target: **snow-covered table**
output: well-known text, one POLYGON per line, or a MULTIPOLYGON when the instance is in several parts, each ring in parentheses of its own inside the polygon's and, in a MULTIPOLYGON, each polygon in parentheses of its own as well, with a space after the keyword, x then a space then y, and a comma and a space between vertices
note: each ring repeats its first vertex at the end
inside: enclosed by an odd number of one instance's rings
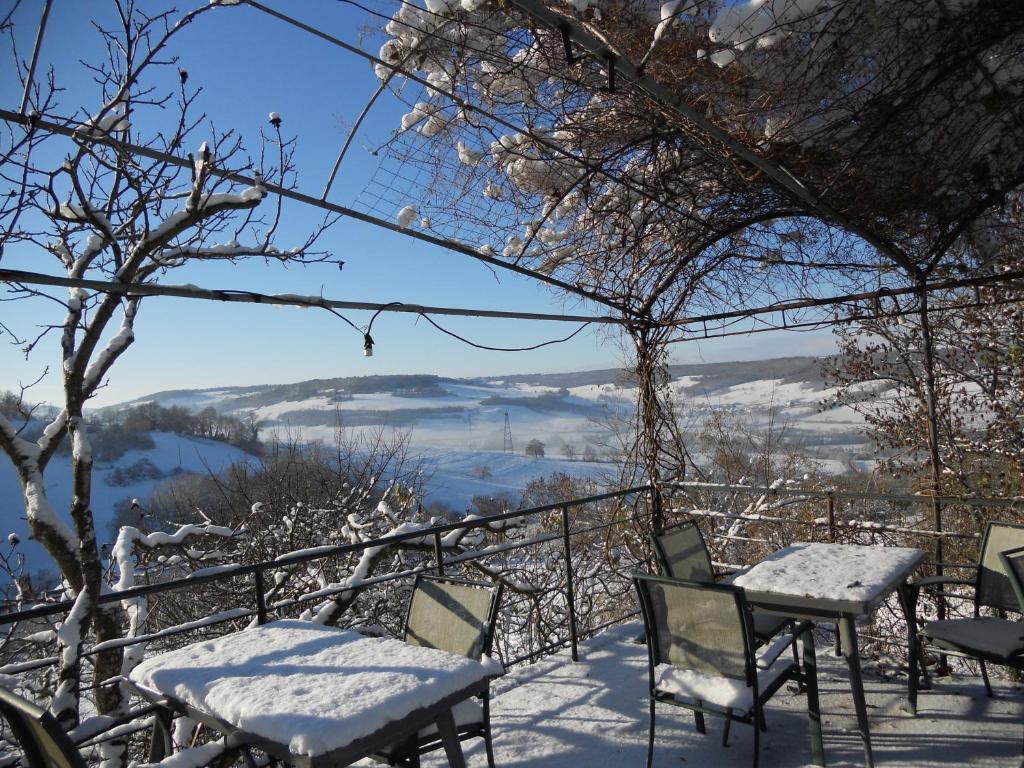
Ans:
POLYGON ((131 684, 141 695, 300 768, 334 768, 351 764, 436 723, 451 766, 465 766, 450 709, 456 704, 484 690, 495 666, 439 650, 409 645, 398 640, 366 637, 354 632, 297 620, 284 620, 192 645, 146 660, 131 672, 131 684))
MULTIPOLYGON (((819 543, 798 543, 775 553, 732 581, 744 589, 748 600, 754 609, 805 619, 835 621, 838 625, 842 650, 850 671, 850 683, 867 765, 874 766, 859 655, 855 622, 857 617, 869 614, 893 591, 898 591, 907 622, 909 661, 912 670, 917 662, 917 645, 915 641, 914 611, 911 592, 906 588, 907 580, 925 558, 926 553, 920 549, 819 543)), ((815 664, 812 650, 805 657, 805 663, 815 664)))

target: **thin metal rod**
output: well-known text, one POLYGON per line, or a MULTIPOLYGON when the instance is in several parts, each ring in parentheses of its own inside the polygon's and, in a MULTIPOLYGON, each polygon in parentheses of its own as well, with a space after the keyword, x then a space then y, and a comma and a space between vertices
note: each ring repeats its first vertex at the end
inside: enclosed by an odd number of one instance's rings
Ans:
MULTIPOLYGON (((327 199, 341 165, 359 129, 380 96, 384 93, 391 82, 400 72, 396 69, 391 69, 376 91, 369 99, 351 127, 344 143, 340 150, 333 166, 321 197, 322 201, 327 199)), ((399 64, 403 67, 420 49, 421 45, 430 40, 430 36, 424 36, 411 47, 399 64)), ((445 26, 450 23, 446 21, 445 26)))
POLYGON ((442 538, 440 532, 434 532, 434 553, 436 565, 436 571, 438 576, 444 576, 444 563, 442 542, 442 538))
MULTIPOLYGON (((404 227, 377 217, 291 189, 274 184, 264 179, 256 180, 252 175, 215 168, 208 168, 208 173, 212 176, 252 185, 259 184, 273 194, 382 228, 465 255, 482 262, 556 287, 566 292, 583 297, 624 313, 629 313, 628 309, 594 293, 541 273, 482 253, 462 243, 404 227)), ((192 169, 191 161, 168 153, 98 134, 89 134, 76 130, 74 121, 62 124, 36 116, 31 117, 0 108, 0 120, 37 128, 73 138, 78 142, 109 146, 118 150, 160 161, 183 168, 192 169)))
POLYGON ((206 289, 185 285, 122 283, 83 279, 6 269, 0 269, 0 282, 82 288, 107 293, 131 296, 168 296, 180 298, 239 303, 250 303, 307 308, 348 309, 426 315, 444 315, 563 322, 584 322, 606 324, 624 324, 624 319, 611 316, 581 316, 465 308, 438 307, 394 302, 385 304, 327 299, 322 297, 285 294, 267 294, 229 289, 206 289))
POLYGON ((34 81, 35 72, 42 43, 52 3, 52 0, 46 0, 38 29, 31 59, 27 74, 19 112, 24 115, 27 107, 28 101, 34 81))
POLYGON ((327 199, 341 165, 346 154, 355 137, 356 133, 378 99, 384 92, 396 73, 392 70, 368 101, 354 122, 336 158, 320 198, 323 201, 327 199))
POLYGON ((561 506, 561 514, 566 576, 566 594, 571 650, 571 657, 574 662, 578 661, 578 638, 574 591, 574 580, 572 562, 572 553, 568 510, 568 506, 561 506))

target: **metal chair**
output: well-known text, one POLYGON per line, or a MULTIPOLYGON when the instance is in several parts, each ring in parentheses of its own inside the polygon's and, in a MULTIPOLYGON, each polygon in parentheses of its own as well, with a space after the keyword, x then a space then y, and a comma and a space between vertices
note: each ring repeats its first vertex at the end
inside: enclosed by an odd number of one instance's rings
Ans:
MULTIPOLYGON (((695 522, 688 521, 665 530, 651 534, 651 542, 663 574, 669 577, 704 583, 717 583, 717 579, 703 535, 695 522)), ((790 618, 773 614, 754 612, 753 617, 755 639, 759 645, 769 643, 778 634, 791 628, 793 622, 790 618)))
MULTIPOLYGON (((985 607, 1001 612, 1024 613, 1020 582, 1024 572, 1021 554, 1024 549, 1024 525, 1001 522, 990 522, 983 537, 975 579, 963 579, 946 576, 927 577, 912 584, 912 598, 915 608, 920 590, 951 585, 972 586, 973 594, 941 593, 948 598, 974 599, 973 616, 926 622, 918 633, 921 666, 925 687, 931 685, 923 652, 926 647, 936 648, 943 654, 978 660, 988 696, 993 696, 986 665, 992 663, 1024 670, 1024 624, 996 616, 981 616, 981 609, 985 607)), ((912 705, 916 705, 918 675, 915 669, 910 678, 910 696, 912 705)))
POLYGON ((694 711, 699 730, 705 733, 704 714, 726 718, 722 744, 727 744, 732 721, 754 725, 753 766, 758 767, 764 704, 789 680, 801 682, 806 689, 813 760, 818 765, 824 765, 813 641, 809 622, 798 626, 804 650, 804 672, 796 661, 782 655, 796 639, 796 634, 785 637, 756 655, 750 611, 742 587, 637 574, 633 576, 641 606, 647 639, 649 666, 649 735, 646 768, 652 768, 657 703, 668 704, 694 711))
POLYGON ((30 768, 86 768, 86 764, 65 731, 50 713, 5 688, 0 687, 0 714, 9 724, 23 752, 24 760, 30 768))
MULTIPOLYGON (((504 585, 477 582, 421 574, 415 579, 405 622, 404 639, 407 643, 444 650, 478 660, 490 652, 504 585)), ((460 742, 477 736, 484 739, 488 766, 494 768, 493 746, 491 737, 489 691, 485 691, 479 701, 467 700, 452 709, 460 742)), ((393 765, 419 767, 419 755, 442 748, 441 737, 434 726, 423 730, 406 741, 375 757, 393 765)))

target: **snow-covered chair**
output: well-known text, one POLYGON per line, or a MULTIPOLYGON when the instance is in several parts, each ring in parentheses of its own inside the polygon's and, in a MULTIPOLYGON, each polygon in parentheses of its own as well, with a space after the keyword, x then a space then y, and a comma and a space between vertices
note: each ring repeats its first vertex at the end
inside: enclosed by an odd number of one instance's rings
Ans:
POLYGON ((722 744, 727 745, 730 725, 734 721, 754 725, 753 766, 757 768, 759 761, 759 738, 764 721, 763 706, 788 680, 796 680, 805 686, 811 727, 812 754, 816 764, 824 765, 813 643, 809 623, 798 625, 796 634, 785 636, 756 654, 751 614, 742 588, 731 585, 700 582, 637 574, 634 578, 644 619, 649 659, 649 734, 647 768, 652 768, 656 703, 670 704, 693 711, 703 732, 705 714, 726 718, 722 744), (798 633, 804 646, 804 672, 796 661, 782 654, 795 641, 798 633))
POLYGON ((38 706, 0 686, 0 714, 9 724, 24 754, 22 763, 30 768, 86 768, 85 762, 67 734, 51 714, 38 706))
MULTIPOLYGON (((717 581, 708 549, 700 529, 694 521, 688 521, 659 532, 651 533, 651 541, 662 573, 668 577, 712 584, 717 581)), ((791 628, 792 620, 784 616, 765 613, 753 613, 754 637, 758 644, 768 643, 779 633, 791 628)))
MULTIPOLYGON (((407 643, 444 650, 478 660, 490 653, 503 588, 501 584, 493 584, 420 574, 414 582, 404 629, 404 639, 407 643)), ((460 703, 452 710, 460 742, 475 737, 484 738, 488 767, 495 768, 491 735, 489 693, 485 692, 478 700, 472 699, 460 703)), ((434 726, 421 731, 405 742, 396 744, 386 752, 375 757, 392 765, 419 766, 419 755, 442 748, 441 738, 434 726)))
MULTIPOLYGON (((987 527, 982 541, 975 579, 965 579, 943 576, 926 577, 910 585, 915 591, 940 589, 951 585, 972 586, 974 591, 965 593, 941 592, 947 598, 954 597, 974 600, 973 617, 926 621, 918 634, 925 685, 930 685, 924 654, 925 648, 932 647, 942 653, 978 661, 988 696, 993 694, 985 664, 991 663, 1024 670, 1024 622, 982 614, 982 608, 1024 615, 1024 591, 1021 584, 1024 573, 1024 525, 992 521, 987 527)), ((916 669, 910 682, 911 703, 916 705, 916 669)))

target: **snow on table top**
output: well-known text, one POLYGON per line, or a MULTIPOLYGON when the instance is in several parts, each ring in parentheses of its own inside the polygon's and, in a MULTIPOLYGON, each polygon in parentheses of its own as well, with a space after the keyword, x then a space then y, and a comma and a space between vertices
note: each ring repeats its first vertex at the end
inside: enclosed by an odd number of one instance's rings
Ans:
POLYGON ((284 620, 188 646, 144 661, 130 675, 140 686, 170 695, 254 735, 287 745, 292 754, 320 755, 345 746, 414 711, 485 679, 493 670, 477 661, 439 650, 413 646, 397 640, 365 637, 355 632, 296 620, 284 620))
POLYGON ((733 580, 734 584, 750 591, 775 593, 782 595, 841 601, 869 603, 894 586, 922 557, 922 550, 912 548, 817 543, 797 543, 773 554, 733 580))

